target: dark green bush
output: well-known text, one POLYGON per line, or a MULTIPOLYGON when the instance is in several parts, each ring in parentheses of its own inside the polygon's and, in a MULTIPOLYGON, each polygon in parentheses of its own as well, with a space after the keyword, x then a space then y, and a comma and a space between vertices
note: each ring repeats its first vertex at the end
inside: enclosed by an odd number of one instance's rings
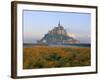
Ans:
POLYGON ((56 53, 53 53, 45 57, 46 60, 53 61, 57 61, 61 59, 61 56, 56 53))

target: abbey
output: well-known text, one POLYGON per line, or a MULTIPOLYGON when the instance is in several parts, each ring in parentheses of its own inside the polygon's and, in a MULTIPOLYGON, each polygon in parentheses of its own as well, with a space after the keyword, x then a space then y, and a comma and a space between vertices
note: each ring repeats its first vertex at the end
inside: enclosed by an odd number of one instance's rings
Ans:
POLYGON ((77 40, 67 34, 67 32, 64 28, 60 23, 60 22, 59 20, 58 26, 53 28, 52 30, 48 31, 48 33, 44 35, 44 36, 40 41, 39 39, 38 43, 42 43, 53 44, 74 44, 72 43, 76 44, 74 43, 79 43, 79 40, 77 40))

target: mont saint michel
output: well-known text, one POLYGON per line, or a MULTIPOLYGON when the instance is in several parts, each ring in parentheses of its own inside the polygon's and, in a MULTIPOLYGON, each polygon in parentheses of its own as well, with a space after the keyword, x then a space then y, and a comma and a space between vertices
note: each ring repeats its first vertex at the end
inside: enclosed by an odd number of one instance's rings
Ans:
POLYGON ((52 30, 48 31, 48 33, 46 33, 42 39, 37 42, 37 43, 41 43, 54 44, 58 45, 59 44, 73 44, 81 42, 80 41, 73 38, 72 36, 68 35, 68 33, 60 23, 60 22, 59 20, 58 26, 53 28, 52 30))
POLYGON ((91 24, 91 19, 90 14, 80 13, 66 12, 44 11, 40 11, 26 10, 24 11, 23 12, 23 28, 22 26, 23 32, 22 40, 23 44, 23 65, 23 69, 43 69, 48 68, 46 69, 55 68, 67 68, 78 67, 91 66, 91 24))

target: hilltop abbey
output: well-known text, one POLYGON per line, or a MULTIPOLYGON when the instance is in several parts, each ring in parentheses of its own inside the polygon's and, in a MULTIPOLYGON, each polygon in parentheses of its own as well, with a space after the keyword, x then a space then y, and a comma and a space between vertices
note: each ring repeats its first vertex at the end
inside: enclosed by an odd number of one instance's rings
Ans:
POLYGON ((39 39, 38 43, 42 43, 53 44, 68 44, 79 43, 79 41, 68 35, 66 30, 64 28, 60 23, 60 22, 59 20, 58 26, 53 28, 52 30, 48 31, 48 33, 44 35, 44 36, 40 41, 39 39))

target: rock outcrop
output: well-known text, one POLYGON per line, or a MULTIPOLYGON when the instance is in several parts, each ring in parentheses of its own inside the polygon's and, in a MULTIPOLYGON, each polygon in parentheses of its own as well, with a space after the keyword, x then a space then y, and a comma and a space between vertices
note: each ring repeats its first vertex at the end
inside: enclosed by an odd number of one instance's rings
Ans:
POLYGON ((44 35, 44 37, 40 40, 37 42, 40 43, 53 44, 74 44, 72 43, 76 44, 74 43, 79 43, 79 41, 68 35, 66 30, 64 28, 60 23, 61 22, 59 22, 57 27, 54 27, 52 30, 48 31, 48 33, 44 35))

